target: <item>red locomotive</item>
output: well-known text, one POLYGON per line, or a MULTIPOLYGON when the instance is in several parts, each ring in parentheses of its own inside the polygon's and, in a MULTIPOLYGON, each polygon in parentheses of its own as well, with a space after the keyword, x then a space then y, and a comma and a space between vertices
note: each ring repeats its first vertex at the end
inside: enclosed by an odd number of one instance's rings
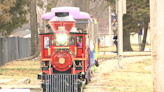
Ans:
POLYGON ((75 27, 75 23, 83 24, 87 25, 85 24, 91 21, 87 21, 90 19, 89 14, 82 12, 80 12, 79 8, 71 7, 61 7, 59 8, 52 8, 51 13, 47 13, 42 16, 42 19, 49 20, 48 23, 47 28, 48 28, 50 32, 48 33, 41 33, 41 57, 42 75, 38 75, 38 79, 42 79, 41 88, 42 88, 42 92, 82 92, 85 84, 87 84, 90 75, 89 71, 90 67, 92 64, 91 59, 90 44, 86 44, 91 40, 88 40, 88 36, 89 38, 91 34, 89 35, 86 33, 79 33, 75 28, 75 32, 73 29, 75 27), (84 21, 77 21, 74 19, 81 19, 84 21))

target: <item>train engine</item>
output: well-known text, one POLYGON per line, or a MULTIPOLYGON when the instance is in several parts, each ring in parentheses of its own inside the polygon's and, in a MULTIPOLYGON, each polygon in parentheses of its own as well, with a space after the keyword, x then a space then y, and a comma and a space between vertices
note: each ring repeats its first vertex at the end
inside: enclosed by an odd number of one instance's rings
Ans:
POLYGON ((52 27, 53 32, 47 33, 41 33, 41 65, 42 73, 38 75, 38 79, 42 79, 41 86, 42 92, 82 92, 84 87, 86 83, 86 75, 87 77, 86 68, 87 65, 86 60, 86 56, 85 37, 86 33, 72 33, 70 32, 76 22, 73 17, 69 15, 69 12, 57 12, 56 14, 55 12, 55 17, 48 21, 51 29, 52 27), (81 43, 79 46, 79 42, 81 43))

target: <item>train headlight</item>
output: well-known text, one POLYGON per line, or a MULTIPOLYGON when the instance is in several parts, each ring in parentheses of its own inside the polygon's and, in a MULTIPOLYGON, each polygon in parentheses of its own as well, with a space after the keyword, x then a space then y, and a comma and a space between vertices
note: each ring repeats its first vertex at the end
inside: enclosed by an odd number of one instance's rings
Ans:
POLYGON ((56 34, 56 46, 67 46, 68 44, 68 34, 56 34))

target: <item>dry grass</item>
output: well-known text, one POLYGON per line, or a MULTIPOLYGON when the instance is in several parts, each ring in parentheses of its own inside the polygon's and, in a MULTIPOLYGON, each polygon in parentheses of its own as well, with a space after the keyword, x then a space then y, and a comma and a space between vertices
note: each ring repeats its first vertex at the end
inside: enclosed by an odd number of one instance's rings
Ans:
MULTIPOLYGON (((138 44, 132 44, 131 46, 134 52, 135 51, 139 51, 139 47, 138 44)), ((108 46, 102 46, 100 50, 101 51, 110 51, 110 47, 108 46)), ((111 51, 116 51, 116 47, 115 46, 111 46, 111 51)), ((145 49, 146 48, 149 48, 150 50, 151 46, 152 45, 146 45, 145 49)))
MULTIPOLYGON (((108 46, 102 46, 100 49, 100 51, 110 51, 110 47, 108 46)), ((111 51, 116 51, 116 47, 115 46, 111 46, 111 51)))
MULTIPOLYGON (((150 70, 148 71, 144 70, 144 67, 152 65, 151 64, 150 59, 146 61, 142 61, 135 63, 129 63, 124 65, 125 67, 125 69, 119 70, 114 70, 108 74, 104 74, 104 76, 105 80, 109 80, 105 84, 111 88, 105 88, 109 91, 106 92, 111 91, 128 92, 150 92, 152 91, 152 87, 151 83, 152 83, 150 70)), ((1 68, 0 69, 0 74, 6 76, 0 76, 0 79, 14 79, 14 80, 3 84, 10 85, 16 85, 16 82, 21 79, 25 77, 27 77, 31 78, 32 82, 31 81, 30 85, 38 85, 40 81, 40 80, 35 79, 38 77, 36 75, 41 72, 39 68, 40 68, 40 61, 14 61, 6 64, 1 68)), ((115 57, 115 55, 111 55, 108 57, 115 57)), ((112 63, 111 61, 110 64, 112 63)), ((103 71, 105 71, 104 69, 103 71)))
POLYGON ((100 59, 104 58, 102 59, 108 58, 117 57, 117 55, 99 55, 98 58, 100 59))
MULTIPOLYGON (((127 57, 140 56, 144 56, 148 55, 151 56, 151 53, 147 52, 147 53, 138 52, 140 53, 123 53, 123 57, 127 57)), ((98 58, 100 59, 104 59, 116 57, 118 56, 116 54, 112 54, 110 55, 99 55, 98 58)))
POLYGON ((41 71, 40 70, 40 61, 14 61, 10 62, 2 66, 2 68, 0 68, 0 74, 3 75, 5 75, 0 77, 2 79, 15 79, 12 81, 4 84, 11 84, 9 85, 16 84, 16 82, 23 78, 28 77, 32 80, 32 83, 30 84, 38 84, 37 80, 38 81, 36 78, 37 78, 37 73, 38 75, 41 71))
POLYGON ((125 92, 152 92, 152 81, 151 72, 144 69, 146 67, 151 65, 151 61, 149 60, 144 60, 146 61, 142 61, 134 63, 129 63, 124 65, 125 67, 125 69, 118 70, 117 68, 117 70, 113 70, 110 74, 105 74, 104 77, 106 78, 104 79, 109 81, 107 86, 113 87, 106 90, 112 91, 125 92))

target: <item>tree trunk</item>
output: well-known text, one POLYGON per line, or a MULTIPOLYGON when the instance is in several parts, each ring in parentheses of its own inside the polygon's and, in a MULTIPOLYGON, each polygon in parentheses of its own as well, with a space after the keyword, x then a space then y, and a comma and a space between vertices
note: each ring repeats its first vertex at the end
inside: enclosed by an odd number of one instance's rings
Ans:
POLYGON ((37 50, 38 42, 38 37, 37 24, 37 19, 36 6, 36 0, 31 0, 31 2, 30 9, 31 7, 30 12, 30 21, 31 35, 31 56, 33 56, 37 50))
POLYGON ((133 51, 133 49, 131 47, 130 38, 130 34, 124 30, 123 33, 123 51, 133 51))
POLYGON ((141 46, 141 51, 144 51, 146 43, 147 34, 148 28, 148 22, 145 22, 144 30, 144 34, 143 39, 141 46))
POLYGON ((163 42, 164 36, 164 20, 163 22, 164 18, 164 0, 150 0, 150 19, 151 17, 150 21, 151 27, 150 26, 151 32, 151 37, 152 53, 152 60, 151 58, 153 69, 153 92, 164 92, 164 40, 163 42))

